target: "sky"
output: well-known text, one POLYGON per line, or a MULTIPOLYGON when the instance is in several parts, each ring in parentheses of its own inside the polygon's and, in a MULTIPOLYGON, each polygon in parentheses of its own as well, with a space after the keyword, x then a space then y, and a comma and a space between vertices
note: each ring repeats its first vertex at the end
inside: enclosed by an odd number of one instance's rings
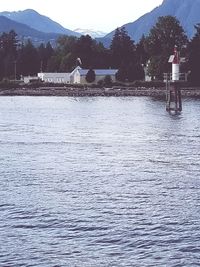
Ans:
POLYGON ((161 4, 164 0, 55 0, 57 1, 49 0, 0 0, 0 11, 16 11, 28 9, 33 9, 41 14, 49 17, 63 26, 71 30, 74 30, 78 28, 99 30, 106 33, 111 31, 127 23, 135 21, 138 18, 161 4))

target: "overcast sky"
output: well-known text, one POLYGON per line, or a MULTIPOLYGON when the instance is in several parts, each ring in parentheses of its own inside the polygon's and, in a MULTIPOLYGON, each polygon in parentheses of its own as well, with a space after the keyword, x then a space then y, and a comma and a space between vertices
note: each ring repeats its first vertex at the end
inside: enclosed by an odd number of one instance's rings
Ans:
POLYGON ((134 21, 141 16, 146 13, 150 11, 161 4, 163 0, 54 0, 0 0, 0 11, 17 11, 27 9, 33 9, 41 14, 49 17, 62 25, 66 28, 73 30, 77 28, 87 29, 91 29, 100 30, 105 32, 109 32, 124 24, 134 21))

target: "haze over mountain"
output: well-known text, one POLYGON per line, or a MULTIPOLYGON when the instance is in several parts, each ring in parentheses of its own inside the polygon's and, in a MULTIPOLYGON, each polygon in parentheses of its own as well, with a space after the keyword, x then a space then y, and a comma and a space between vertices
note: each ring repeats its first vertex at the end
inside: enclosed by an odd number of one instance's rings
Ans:
POLYGON ((18 37, 19 40, 24 41, 28 39, 31 39, 34 44, 38 44, 42 42, 46 42, 51 41, 53 42, 58 38, 59 34, 55 33, 44 33, 31 28, 28 26, 24 24, 11 20, 4 16, 0 16, 0 33, 7 32, 13 30, 17 33, 18 37))
MULTIPOLYGON (((137 42, 139 41, 143 34, 147 35, 152 27, 154 26, 157 21, 158 17, 165 16, 169 15, 174 16, 179 20, 187 35, 190 39, 194 35, 195 31, 194 26, 195 25, 200 22, 200 0, 163 0, 162 4, 158 7, 152 10, 151 12, 147 13, 135 21, 124 25, 127 31, 131 38, 137 42)), ((104 37, 112 39, 114 32, 113 30, 112 32, 104 37)))
POLYGON ((23 11, 7 12, 9 11, 0 12, 0 16, 4 16, 11 20, 24 24, 25 24, 34 29, 41 32, 48 33, 55 33, 68 35, 79 36, 81 35, 78 33, 65 28, 58 23, 45 16, 40 14, 34 10, 30 9, 27 9, 23 11))
MULTIPOLYGON (((82 29, 80 24, 80 29, 76 29, 76 31, 72 31, 68 29, 66 29, 58 23, 45 16, 42 15, 32 9, 28 9, 23 11, 11 12, 3 11, 5 12, 0 12, 0 16, 4 15, 3 16, 10 20, 5 21, 1 17, 0 24, 0 31, 8 31, 8 29, 12 29, 16 31, 20 36, 30 37, 30 39, 35 38, 39 40, 46 39, 54 39, 60 34, 70 35, 77 36, 88 34, 95 38, 99 41, 103 42, 105 46, 109 46, 113 36, 115 29, 110 33, 102 37, 103 33, 93 30, 88 30, 82 29)), ((141 17, 135 21, 124 25, 128 33, 131 37, 137 43, 143 35, 147 35, 152 27, 154 26, 157 21, 158 17, 163 16, 171 15, 176 17, 180 22, 189 38, 193 36, 195 32, 194 25, 200 22, 200 0, 163 0, 162 4, 150 12, 145 14, 141 17)))

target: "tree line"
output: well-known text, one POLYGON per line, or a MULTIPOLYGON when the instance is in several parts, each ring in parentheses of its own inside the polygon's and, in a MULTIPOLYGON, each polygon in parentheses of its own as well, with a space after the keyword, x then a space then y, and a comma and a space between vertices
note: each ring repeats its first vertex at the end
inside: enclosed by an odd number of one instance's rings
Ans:
POLYGON ((147 36, 143 36, 137 44, 129 36, 124 27, 116 29, 111 44, 109 48, 105 48, 103 44, 93 39, 88 35, 79 38, 71 36, 60 36, 57 41, 57 45, 54 49, 49 42, 45 44, 35 47, 29 39, 25 44, 20 42, 17 35, 13 30, 8 33, 4 33, 0 35, 0 80, 7 79, 19 79, 20 76, 35 75, 40 71, 47 72, 71 72, 77 65, 81 65, 82 68, 93 69, 111 68, 118 69, 116 76, 117 80, 122 82, 126 81, 131 82, 144 79, 144 69, 146 69, 149 76, 156 80, 163 80, 163 73, 167 73, 171 72, 171 66, 168 62, 169 55, 173 54, 174 46, 177 46, 181 56, 185 58, 185 62, 181 67, 183 72, 187 72, 189 81, 195 85, 200 85, 200 77, 199 73, 200 65, 200 24, 195 25, 196 35, 189 41, 179 21, 174 16, 164 16, 158 18, 157 22, 152 28, 147 36))

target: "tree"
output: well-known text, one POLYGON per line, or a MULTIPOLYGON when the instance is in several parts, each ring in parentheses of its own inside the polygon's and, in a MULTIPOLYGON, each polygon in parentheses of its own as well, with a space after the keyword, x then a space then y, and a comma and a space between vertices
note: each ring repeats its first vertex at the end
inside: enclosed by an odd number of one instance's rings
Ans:
POLYGON ((131 82, 135 80, 143 79, 144 76, 141 67, 142 62, 141 61, 141 57, 136 55, 136 47, 133 40, 129 37, 124 27, 120 28, 122 29, 117 28, 114 35, 110 48, 111 54, 111 66, 115 68, 118 68, 118 71, 116 75, 116 79, 119 81, 125 82, 126 81, 131 82))
POLYGON ((191 41, 188 46, 188 69, 190 70, 189 81, 190 81, 195 85, 200 85, 200 76, 199 72, 200 66, 200 24, 195 25, 196 33, 192 40, 191 41))
POLYGON ((82 62, 83 68, 89 68, 94 67, 93 65, 94 51, 95 41, 88 35, 84 36, 81 36, 78 40, 76 44, 75 50, 76 58, 80 58, 82 62))
POLYGON ((76 67, 75 63, 76 65, 76 59, 74 55, 72 54, 74 53, 68 53, 67 55, 63 56, 61 60, 60 65, 59 71, 64 72, 70 72, 76 67))
POLYGON ((173 52, 175 44, 178 47, 179 51, 186 45, 188 41, 185 33, 179 21, 175 17, 171 16, 162 16, 164 17, 159 17, 157 22, 155 26, 151 29, 149 34, 145 41, 145 45, 147 53, 151 56, 149 66, 149 74, 159 79, 163 79, 163 72, 169 72, 171 67, 168 63, 168 58, 173 52))
POLYGON ((46 45, 46 46, 42 43, 38 48, 38 55, 40 63, 40 70, 43 71, 47 71, 47 66, 48 62, 53 55, 54 55, 54 51, 49 41, 46 45))
POLYGON ((136 46, 136 55, 138 59, 138 63, 142 65, 142 66, 146 66, 146 64, 149 58, 149 54, 148 54, 145 46, 146 40, 145 36, 143 35, 139 42, 136 46))
POLYGON ((40 70, 41 72, 45 71, 47 63, 46 61, 45 48, 44 44, 42 42, 38 48, 38 53, 40 64, 40 70))
POLYGON ((9 33, 5 33, 5 31, 0 37, 0 47, 1 71, 1 78, 6 77, 14 77, 15 73, 15 67, 17 56, 17 47, 18 43, 17 39, 17 35, 12 29, 9 33))
POLYGON ((130 64, 128 69, 127 70, 127 80, 130 82, 132 82, 136 80, 143 80, 144 78, 144 70, 141 64, 130 64))
POLYGON ((111 66, 114 68, 120 68, 130 63, 131 62, 135 62, 136 60, 136 56, 135 52, 136 48, 134 42, 127 33, 124 26, 123 28, 117 28, 113 37, 112 42, 110 47, 111 59, 111 66))
POLYGON ((94 42, 93 50, 93 54, 92 63, 93 68, 101 68, 106 69, 110 67, 110 55, 109 50, 105 48, 101 42, 100 43, 94 42))
MULTIPOLYGON (((109 61, 109 56, 108 49, 105 49, 102 43, 99 43, 94 40, 88 35, 82 36, 80 38, 64 36, 59 37, 57 43, 57 47, 55 51, 54 56, 55 57, 53 61, 58 63, 60 67, 56 70, 62 71, 66 71, 71 72, 80 62, 76 59, 80 58, 81 62, 81 67, 89 69, 92 68, 107 68, 110 66, 109 61)), ((51 60, 51 65, 49 62, 48 66, 52 65, 52 58, 51 60)))
POLYGON ((115 75, 117 81, 124 82, 127 80, 127 74, 125 68, 119 68, 116 74, 115 75))
POLYGON ((91 83, 95 81, 95 73, 93 69, 89 69, 89 70, 86 75, 86 81, 89 83, 91 83))
POLYGON ((106 86, 110 86, 112 83, 112 79, 110 75, 106 75, 103 81, 104 85, 106 86))
POLYGON ((119 81, 126 82, 124 81, 132 82, 135 80, 139 80, 144 78, 144 73, 142 69, 142 66, 141 57, 136 55, 136 47, 133 40, 132 41, 130 37, 127 33, 124 27, 120 28, 122 29, 117 28, 114 35, 110 48, 111 54, 111 63, 112 67, 117 68, 118 68, 118 71, 116 75, 116 79, 119 81))
POLYGON ((31 41, 29 39, 26 44, 21 47, 19 55, 19 62, 20 74, 25 75, 35 75, 39 72, 40 68, 40 62, 37 50, 33 45, 31 41))
POLYGON ((55 56, 54 54, 48 61, 47 66, 47 72, 58 72, 60 68, 60 61, 61 61, 57 54, 55 52, 55 56))
POLYGON ((17 34, 12 30, 8 33, 3 32, 5 33, 3 33, 0 39, 1 43, 1 47, 4 51, 5 55, 11 54, 10 55, 16 56, 17 50, 17 42, 18 44, 17 38, 17 34))
MULTIPOLYGON (((77 59, 75 50, 76 50, 77 41, 78 41, 77 37, 71 36, 60 36, 57 42, 58 44, 56 52, 57 57, 58 57, 60 62, 59 71, 64 72, 71 72, 76 66, 76 59, 77 59)), ((57 60, 58 62, 58 59, 57 60)))
POLYGON ((121 67, 116 74, 116 79, 121 82, 132 82, 136 80, 143 80, 144 78, 144 72, 143 68, 141 64, 137 64, 131 63, 129 65, 124 67, 124 66, 121 67))

